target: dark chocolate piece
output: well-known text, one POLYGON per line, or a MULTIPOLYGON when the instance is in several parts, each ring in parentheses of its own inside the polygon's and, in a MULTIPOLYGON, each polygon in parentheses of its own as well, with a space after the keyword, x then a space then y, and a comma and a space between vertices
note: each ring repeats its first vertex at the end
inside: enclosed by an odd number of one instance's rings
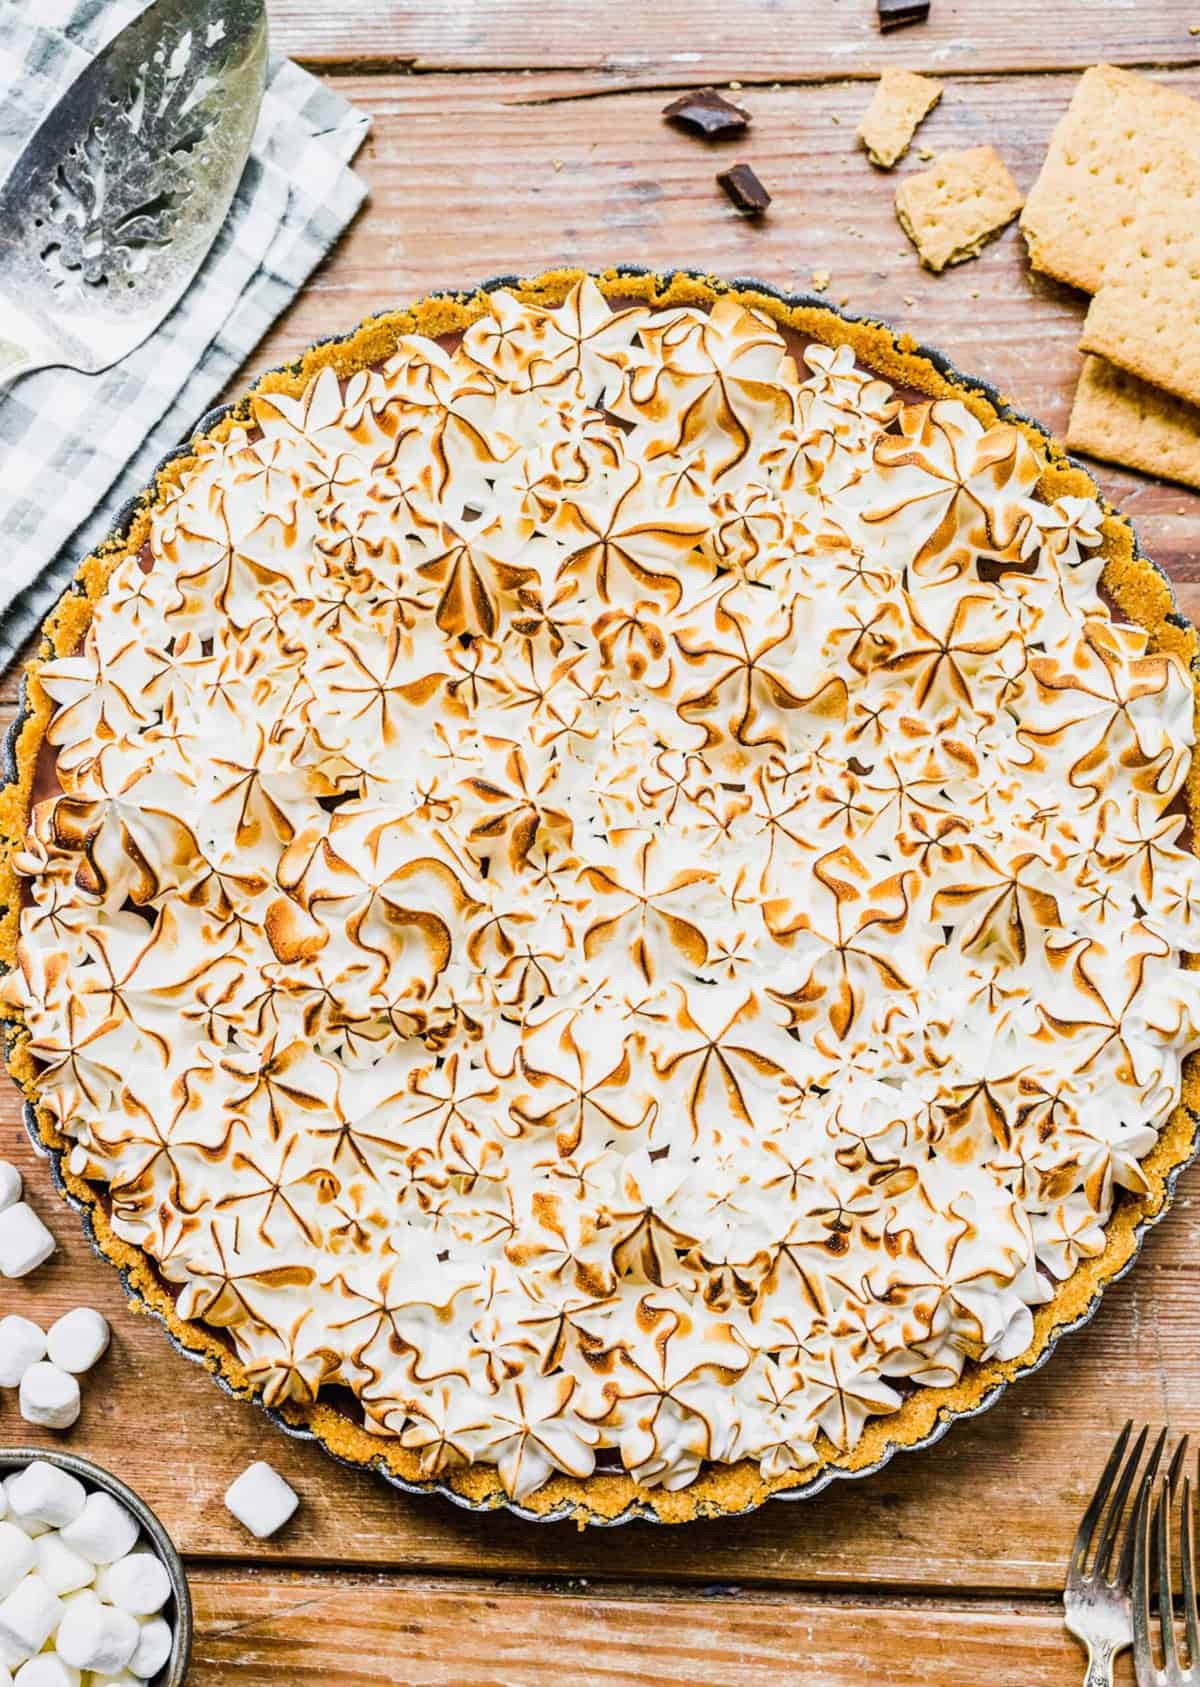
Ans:
POLYGON ((878 21, 880 30, 884 32, 926 21, 930 10, 930 0, 877 0, 878 21))
POLYGON ((699 133, 709 138, 739 133, 745 130, 752 118, 748 112, 724 98, 715 88, 706 87, 680 97, 663 108, 662 116, 677 125, 699 133))
POLYGON ((729 170, 718 173, 716 178, 735 207, 744 214, 754 216, 761 214, 771 202, 771 196, 747 163, 738 163, 729 170))

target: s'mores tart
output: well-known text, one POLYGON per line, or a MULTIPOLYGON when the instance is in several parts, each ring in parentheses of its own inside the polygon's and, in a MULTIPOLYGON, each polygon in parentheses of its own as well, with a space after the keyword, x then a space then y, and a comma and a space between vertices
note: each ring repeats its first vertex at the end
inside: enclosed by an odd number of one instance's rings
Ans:
POLYGON ((1121 520, 1045 437, 883 330, 818 306, 686 277, 561 276, 397 312, 267 380, 166 470, 127 532, 87 562, 35 668, 9 815, 12 1060, 70 1189, 137 1294, 227 1378, 346 1457, 472 1500, 599 1519, 641 1509, 671 1520, 744 1507, 916 1442, 1035 1359, 1127 1260, 1193 1142, 1187 1057, 1200 1039, 1200 983, 1186 962, 1200 915, 1191 803, 1194 638, 1121 520))

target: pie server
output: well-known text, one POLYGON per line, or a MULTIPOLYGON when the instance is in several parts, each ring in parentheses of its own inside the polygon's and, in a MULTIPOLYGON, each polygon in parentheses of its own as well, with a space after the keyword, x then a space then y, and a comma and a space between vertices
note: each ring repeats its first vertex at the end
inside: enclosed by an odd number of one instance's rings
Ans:
POLYGON ((189 286, 222 225, 246 162, 264 89, 267 47, 265 0, 154 0, 83 71, 40 125, 0 189, 0 390, 29 370, 60 365, 95 374, 124 359, 156 329, 189 286))

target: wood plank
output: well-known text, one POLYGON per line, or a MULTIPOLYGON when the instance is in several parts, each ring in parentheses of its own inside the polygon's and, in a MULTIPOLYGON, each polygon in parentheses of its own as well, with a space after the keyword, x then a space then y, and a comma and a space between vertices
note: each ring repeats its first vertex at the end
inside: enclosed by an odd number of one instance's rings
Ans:
MULTIPOLYGON (((862 1687, 865 1682, 886 1681, 890 1687, 1013 1687, 1064 1687, 1082 1676, 1082 1655, 1063 1628, 1060 1611, 1048 1603, 1012 1605, 768 1598, 727 1587, 707 1597, 668 1598, 593 1589, 565 1592, 472 1582, 459 1584, 258 1574, 235 1577, 202 1572, 192 1580, 199 1626, 189 1683, 209 1687, 236 1679, 241 1687, 376 1687, 382 1680, 412 1687, 558 1687, 563 1681, 609 1687, 763 1687, 798 1681, 814 1687, 862 1687)), ((1127 1653, 1118 1668, 1118 1687, 1128 1687, 1133 1678, 1127 1653)))
MULTIPOLYGON (((644 1527, 586 1534, 464 1514, 441 1501, 399 1496, 371 1478, 336 1468, 319 1450, 284 1440, 250 1407, 224 1399, 205 1376, 172 1353, 160 1331, 126 1311, 114 1276, 93 1260, 22 1138, 11 1093, 0 1100, 0 1150, 22 1157, 34 1197, 64 1244, 60 1258, 28 1283, 0 1288, 0 1311, 26 1310, 46 1320, 83 1299, 103 1306, 115 1323, 114 1350, 93 1379, 72 1444, 131 1476, 188 1550, 205 1557, 246 1554, 251 1544, 219 1503, 224 1486, 251 1457, 269 1456, 305 1498, 298 1520, 261 1554, 271 1560, 585 1576, 673 1575, 683 1581, 826 1586, 871 1580, 881 1586, 1054 1590, 1080 1509, 1117 1425, 1128 1412, 1167 1416, 1186 1429, 1200 1425, 1200 1379, 1193 1362, 1200 1329, 1200 1215, 1186 1199, 1156 1235, 1135 1275, 1112 1291, 1096 1324, 995 1409, 920 1456, 902 1458, 870 1482, 841 1485, 812 1506, 773 1504, 749 1520, 662 1534, 644 1527), (158 1432, 169 1455, 148 1457, 130 1441, 158 1432)), ((363 163, 374 204, 254 360, 261 369, 369 312, 448 282, 464 283, 506 267, 690 260, 729 274, 757 273, 781 285, 803 282, 819 266, 835 271, 829 295, 895 318, 1001 385, 1025 408, 1061 429, 1069 404, 1082 300, 1028 275, 1014 230, 979 260, 939 278, 920 272, 892 218, 892 181, 871 171, 851 140, 865 90, 854 84, 755 91, 756 131, 748 153, 778 198, 763 228, 749 227, 728 208, 711 181, 718 155, 660 125, 658 95, 630 93, 586 101, 565 99, 578 77, 348 77, 343 85, 375 114, 376 130, 363 163), (504 202, 477 160, 506 157, 504 202)), ((929 122, 932 146, 998 138, 1023 185, 1031 182, 1052 123, 1070 93, 1067 77, 1019 77, 963 83, 929 122)), ((1197 496, 1105 469, 1102 483, 1139 518, 1147 545, 1182 580, 1184 608, 1200 612, 1197 496)), ((34 1438, 6 1402, 6 1439, 34 1438)), ((1172 79, 1200 89, 1196 73, 1172 79)))
POLYGON ((533 14, 524 0, 343 0, 337 7, 313 5, 312 0, 272 0, 272 46, 315 66, 407 64, 417 71, 582 68, 661 86, 720 80, 783 82, 872 75, 889 63, 944 73, 1083 66, 1105 58, 1111 62, 1158 65, 1197 58, 1196 42, 1187 32, 1196 15, 1186 0, 1157 0, 1157 4, 1113 4, 1111 0, 1060 0, 1051 14, 1036 0, 934 0, 928 24, 880 35, 873 0, 839 0, 839 4, 787 12, 772 0, 634 0, 616 10, 595 0, 544 0, 533 14))
MULTIPOLYGON (((282 1437, 252 1405, 227 1399, 205 1373, 176 1354, 157 1325, 128 1311, 116 1275, 89 1252, 74 1216, 59 1203, 19 1124, 14 1092, 0 1086, 0 1154, 21 1164, 30 1198, 59 1238, 60 1251, 49 1265, 21 1283, 0 1283, 0 1313, 18 1311, 46 1323, 77 1303, 95 1304, 113 1323, 113 1346, 85 1385, 84 1416, 65 1442, 129 1479, 159 1513, 183 1549, 200 1559, 254 1554, 268 1560, 546 1576, 669 1577, 697 1583, 788 1583, 816 1587, 862 1582, 897 1588, 970 1587, 987 1590, 1057 1590, 1076 1523, 1120 1422, 1133 1413, 1171 1421, 1178 1429, 1200 1429, 1200 1204, 1196 1174, 1186 1180, 1179 1204, 1152 1235, 1136 1271, 1110 1290, 1091 1330, 1065 1341, 1050 1363, 979 1419, 959 1423, 936 1448, 902 1456, 869 1481, 840 1483, 813 1503, 772 1503, 750 1518, 665 1531, 644 1525, 581 1533, 567 1525, 530 1525, 505 1514, 474 1516, 436 1497, 404 1496, 371 1476, 337 1467, 319 1448, 282 1437), (268 1458, 303 1496, 298 1516, 276 1540, 257 1546, 224 1509, 220 1495, 246 1463, 268 1458)), ((3 1406, 5 1441, 56 1444, 63 1438, 23 1425, 10 1398, 3 1406)))

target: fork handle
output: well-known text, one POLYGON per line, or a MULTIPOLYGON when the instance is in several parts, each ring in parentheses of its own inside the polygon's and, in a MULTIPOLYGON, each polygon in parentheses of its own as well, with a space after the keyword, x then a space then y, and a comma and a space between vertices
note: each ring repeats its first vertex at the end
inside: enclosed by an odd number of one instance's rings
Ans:
POLYGON ((1084 1687, 1112 1687, 1114 1659, 1118 1649, 1109 1639, 1087 1643, 1088 1659, 1084 1687))

